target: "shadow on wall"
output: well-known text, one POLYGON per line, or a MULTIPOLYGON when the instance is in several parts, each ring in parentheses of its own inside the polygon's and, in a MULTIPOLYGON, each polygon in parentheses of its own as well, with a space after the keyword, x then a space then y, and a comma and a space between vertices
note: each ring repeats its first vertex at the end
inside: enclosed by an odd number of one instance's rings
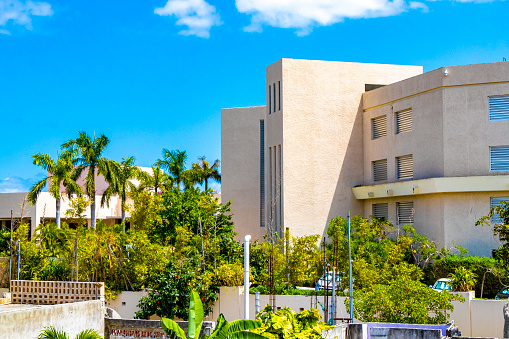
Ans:
MULTIPOLYGON (((340 216, 346 219, 348 210, 352 215, 363 215, 363 201, 357 201, 352 191, 352 187, 362 184, 364 179, 363 136, 363 116, 362 101, 359 101, 359 105, 351 133, 347 148, 345 152, 344 160, 339 175, 333 197, 332 197, 326 224, 324 225, 322 237, 325 236, 329 221, 334 218, 340 216)), ((339 134, 344 131, 338 131, 339 134)), ((342 151, 340 148, 338 152, 342 151)))

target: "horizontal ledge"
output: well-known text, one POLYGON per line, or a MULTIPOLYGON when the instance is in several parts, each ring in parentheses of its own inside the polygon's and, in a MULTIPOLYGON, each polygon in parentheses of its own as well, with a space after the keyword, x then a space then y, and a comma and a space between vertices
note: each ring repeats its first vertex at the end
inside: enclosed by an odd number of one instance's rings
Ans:
POLYGON ((394 197, 397 196, 405 196, 444 193, 479 192, 509 191, 509 175, 497 175, 495 176, 479 176, 457 177, 443 177, 387 183, 367 186, 361 186, 352 188, 355 197, 359 200, 394 197))

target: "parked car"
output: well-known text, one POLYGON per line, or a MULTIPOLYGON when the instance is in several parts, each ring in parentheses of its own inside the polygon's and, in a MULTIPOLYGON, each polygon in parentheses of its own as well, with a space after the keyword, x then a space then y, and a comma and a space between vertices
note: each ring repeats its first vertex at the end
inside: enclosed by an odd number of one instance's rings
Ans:
MULTIPOLYGON (((315 290, 322 290, 326 289, 328 290, 332 290, 332 272, 329 272, 327 278, 325 273, 318 281, 315 287, 315 290)), ((336 290, 338 290, 341 280, 340 275, 336 272, 335 277, 336 282, 335 284, 336 290)))
POLYGON ((496 295, 495 299, 508 299, 509 297, 509 287, 505 287, 496 295))
POLYGON ((438 292, 440 292, 444 290, 449 291, 453 290, 452 289, 452 285, 451 283, 452 279, 446 278, 441 278, 437 280, 433 286, 430 286, 432 289, 438 292))

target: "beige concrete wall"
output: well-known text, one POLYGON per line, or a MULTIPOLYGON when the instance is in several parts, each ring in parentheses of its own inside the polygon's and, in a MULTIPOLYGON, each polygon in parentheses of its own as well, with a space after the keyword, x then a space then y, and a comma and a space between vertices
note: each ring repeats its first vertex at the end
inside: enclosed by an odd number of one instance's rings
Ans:
POLYGON ((265 106, 256 107, 225 109, 221 110, 221 137, 222 189, 221 200, 225 203, 232 200, 232 206, 233 220, 237 234, 236 239, 241 240, 249 233, 253 239, 262 239, 267 230, 260 225, 260 120, 265 119, 265 106))
POLYGON ((267 146, 282 145, 283 158, 282 165, 284 227, 289 227, 292 235, 297 236, 308 234, 322 234, 331 218, 340 215, 345 216, 348 211, 357 214, 362 212, 362 204, 355 199, 350 188, 363 183, 363 136, 363 120, 361 102, 365 84, 389 84, 422 73, 422 67, 301 60, 283 59, 267 68, 267 87, 282 80, 282 110, 271 114, 267 121, 272 125, 267 136, 267 146))
POLYGON ((106 305, 116 311, 120 315, 122 319, 133 319, 136 312, 140 310, 137 306, 141 298, 148 295, 148 292, 144 291, 124 291, 119 294, 112 300, 107 300, 106 305))
POLYGON ((499 240, 493 236, 492 227, 476 227, 475 222, 480 218, 489 213, 491 197, 500 197, 509 195, 499 192, 480 192, 476 193, 457 193, 433 194, 374 199, 366 200, 364 206, 364 216, 372 216, 372 203, 388 203, 389 213, 389 220, 396 224, 396 203, 403 201, 412 201, 414 205, 414 227, 419 234, 427 235, 429 239, 439 242, 439 247, 446 246, 460 245, 468 249, 468 255, 491 256, 491 250, 501 247, 499 240))
POLYGON ((58 330, 62 330, 68 333, 70 338, 74 338, 80 332, 87 329, 95 329, 99 334, 104 335, 104 311, 101 301, 87 301, 74 303, 48 306, 14 309, 7 312, 1 312, 4 306, 0 306, 0 313, 1 335, 2 339, 19 339, 36 338, 45 327, 49 326, 53 326, 58 330))
POLYGON ((474 299, 471 303, 471 325, 472 323, 471 334, 472 337, 499 338, 503 338, 504 321, 503 310, 504 305, 507 303, 507 300, 486 300, 474 299))

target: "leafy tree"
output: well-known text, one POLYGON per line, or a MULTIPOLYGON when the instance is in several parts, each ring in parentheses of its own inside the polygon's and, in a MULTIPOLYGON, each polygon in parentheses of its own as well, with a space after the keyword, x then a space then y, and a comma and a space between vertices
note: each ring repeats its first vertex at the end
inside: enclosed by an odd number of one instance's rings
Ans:
POLYGON ((136 313, 136 318, 145 319, 155 314, 160 317, 187 319, 189 315, 189 311, 188 306, 192 290, 198 291, 201 296, 201 302, 203 302, 205 313, 209 313, 213 304, 217 298, 218 288, 213 282, 211 273, 203 270, 194 259, 179 263, 172 261, 168 263, 165 271, 157 275, 152 285, 152 289, 147 296, 140 299, 138 306, 141 310, 136 313))
POLYGON ((81 188, 76 182, 72 175, 73 167, 73 163, 77 153, 71 150, 66 150, 60 154, 59 158, 55 161, 47 154, 36 153, 33 157, 33 164, 41 167, 48 172, 48 176, 38 182, 32 186, 28 194, 27 199, 31 205, 36 205, 35 204, 40 193, 47 184, 49 184, 48 191, 56 201, 56 222, 57 228, 60 228, 61 223, 60 219, 61 197, 62 197, 61 186, 65 187, 70 198, 73 193, 81 194, 81 188))
MULTIPOLYGON (((375 283, 369 288, 354 291, 354 316, 358 319, 364 322, 379 322, 400 323, 423 324, 443 324, 447 322, 454 307, 451 302, 456 299, 464 302, 464 298, 460 296, 450 294, 445 291, 441 292, 437 292, 425 285, 405 275, 399 275, 386 284, 375 283)), ((345 298, 345 305, 349 313, 349 301, 345 298)))
POLYGON ((505 266, 509 266, 509 201, 502 201, 501 205, 490 208, 490 211, 488 215, 481 218, 476 222, 476 226, 493 226, 493 232, 494 236, 499 238, 503 245, 497 250, 496 255, 499 259, 505 262, 505 266), (492 217, 498 215, 500 221, 492 224, 491 221, 492 217))
POLYGON ((111 167, 115 174, 111 177, 114 183, 109 185, 107 189, 104 192, 101 199, 101 206, 108 205, 109 201, 114 194, 118 194, 121 200, 121 222, 125 222, 125 215, 126 203, 129 193, 135 191, 136 189, 135 185, 130 180, 140 176, 140 170, 134 165, 135 161, 135 157, 127 157, 122 160, 120 164, 113 161, 111 163, 111 167))
POLYGON ((112 185, 116 182, 114 169, 111 161, 101 156, 109 143, 109 139, 103 134, 98 138, 94 136, 92 140, 86 132, 79 132, 79 138, 70 140, 61 145, 61 147, 73 152, 79 152, 79 157, 73 161, 76 166, 71 177, 75 180, 78 179, 84 170, 88 169, 85 180, 85 190, 91 201, 91 227, 96 228, 96 201, 95 174, 103 175, 107 181, 112 185))
POLYGON ((180 188, 180 183, 184 180, 185 164, 187 156, 185 151, 173 150, 171 151, 165 148, 162 150, 163 159, 159 159, 156 163, 161 167, 167 170, 169 174, 176 183, 177 188, 180 188))
POLYGON ((200 183, 204 182, 204 186, 205 190, 208 190, 208 180, 212 179, 219 183, 221 182, 221 175, 219 172, 220 160, 216 159, 211 166, 207 160, 206 160, 205 156, 198 158, 200 162, 192 164, 192 168, 197 174, 200 183))

